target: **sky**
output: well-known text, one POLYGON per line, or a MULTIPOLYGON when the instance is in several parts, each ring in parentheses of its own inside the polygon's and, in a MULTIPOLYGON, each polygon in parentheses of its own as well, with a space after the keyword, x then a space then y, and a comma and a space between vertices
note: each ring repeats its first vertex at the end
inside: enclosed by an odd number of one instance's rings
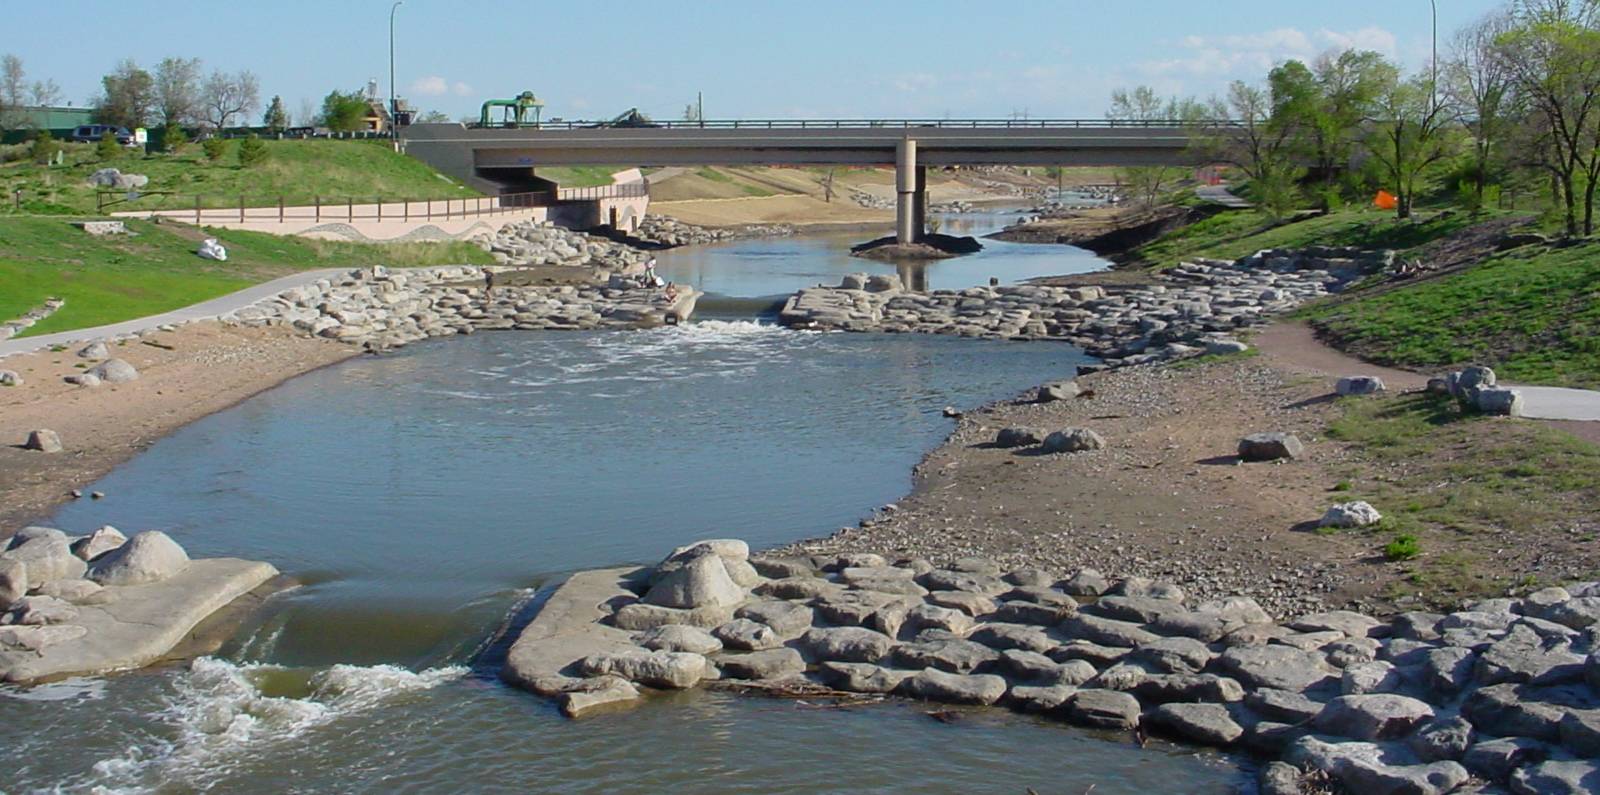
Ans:
MULTIPOLYGON (((453 0, 406 0, 394 14, 397 92, 421 109, 475 116, 481 101, 532 90, 546 103, 545 118, 610 118, 634 106, 659 119, 679 118, 702 91, 706 118, 1101 118, 1113 89, 1148 84, 1167 95, 1218 95, 1231 80, 1261 81, 1274 63, 1350 46, 1378 50, 1414 70, 1426 66, 1432 44, 1430 0, 1008 0, 1004 2, 844 0, 737 0, 572 2, 453 0)), ((126 57, 149 69, 166 56, 199 57, 206 69, 249 70, 259 76, 263 102, 278 94, 297 123, 332 89, 353 90, 374 79, 388 93, 390 0, 284 0, 180 6, 101 0, 57 0, 51 3, 6 3, 0 50, 21 57, 30 79, 53 78, 73 105, 87 104, 98 90, 100 77, 126 57)), ((1438 0, 1439 50, 1446 53, 1452 32, 1502 5, 1504 0, 1438 0)))

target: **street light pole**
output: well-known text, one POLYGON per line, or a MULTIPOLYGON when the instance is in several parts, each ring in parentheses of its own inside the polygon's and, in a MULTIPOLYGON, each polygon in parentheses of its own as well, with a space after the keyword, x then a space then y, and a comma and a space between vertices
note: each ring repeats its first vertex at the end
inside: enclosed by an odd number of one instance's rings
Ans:
POLYGON ((389 103, 391 135, 397 134, 395 127, 395 121, 397 117, 397 109, 395 93, 395 35, 394 31, 395 15, 398 8, 403 4, 403 0, 397 0, 392 4, 389 24, 390 31, 389 52, 390 80, 389 103))
POLYGON ((1430 110, 1437 108, 1438 54, 1437 46, 1438 42, 1437 5, 1437 0, 1430 0, 1432 11, 1432 70, 1431 99, 1433 106, 1430 110))

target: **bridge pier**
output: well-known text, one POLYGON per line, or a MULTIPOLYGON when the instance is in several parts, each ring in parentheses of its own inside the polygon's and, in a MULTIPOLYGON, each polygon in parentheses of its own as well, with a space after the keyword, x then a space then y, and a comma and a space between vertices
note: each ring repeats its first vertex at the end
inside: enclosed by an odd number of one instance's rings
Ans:
POLYGON ((926 211, 926 167, 918 165, 916 152, 917 143, 914 139, 904 138, 897 142, 896 153, 896 180, 897 192, 896 215, 896 242, 903 245, 917 242, 922 239, 925 227, 926 211))

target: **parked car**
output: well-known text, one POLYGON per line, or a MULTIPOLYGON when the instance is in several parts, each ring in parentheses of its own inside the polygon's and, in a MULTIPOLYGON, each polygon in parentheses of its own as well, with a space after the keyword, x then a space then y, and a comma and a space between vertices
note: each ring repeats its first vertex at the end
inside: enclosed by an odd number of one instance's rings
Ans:
POLYGON ((108 125, 93 124, 78 126, 69 137, 69 141, 92 143, 98 142, 107 135, 113 135, 117 143, 126 147, 134 147, 138 145, 134 135, 125 128, 108 125))

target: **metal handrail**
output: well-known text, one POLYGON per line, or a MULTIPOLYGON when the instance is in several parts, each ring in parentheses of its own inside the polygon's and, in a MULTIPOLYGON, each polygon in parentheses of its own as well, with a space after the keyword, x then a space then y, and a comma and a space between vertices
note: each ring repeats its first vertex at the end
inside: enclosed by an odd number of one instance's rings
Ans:
MULTIPOLYGON (((519 129, 544 129, 567 130, 604 128, 609 129, 831 129, 860 128, 1021 129, 1191 129, 1232 128, 1244 126, 1245 122, 1228 119, 1178 120, 1055 119, 736 119, 730 120, 678 121, 653 121, 647 124, 618 124, 608 121, 546 121, 536 125, 525 125, 519 129)), ((470 129, 506 129, 504 125, 489 125, 467 124, 470 129)))
POLYGON ((170 191, 135 193, 116 191, 96 191, 97 212, 104 214, 107 208, 123 204, 134 208, 139 198, 160 196, 163 200, 161 207, 137 208, 173 217, 192 218, 197 225, 226 212, 228 220, 255 220, 283 222, 289 220, 338 221, 433 220, 503 214, 525 208, 549 206, 560 202, 648 196, 648 186, 644 181, 620 184, 470 197, 425 199, 343 196, 311 196, 309 204, 293 204, 283 195, 180 194, 170 191))

